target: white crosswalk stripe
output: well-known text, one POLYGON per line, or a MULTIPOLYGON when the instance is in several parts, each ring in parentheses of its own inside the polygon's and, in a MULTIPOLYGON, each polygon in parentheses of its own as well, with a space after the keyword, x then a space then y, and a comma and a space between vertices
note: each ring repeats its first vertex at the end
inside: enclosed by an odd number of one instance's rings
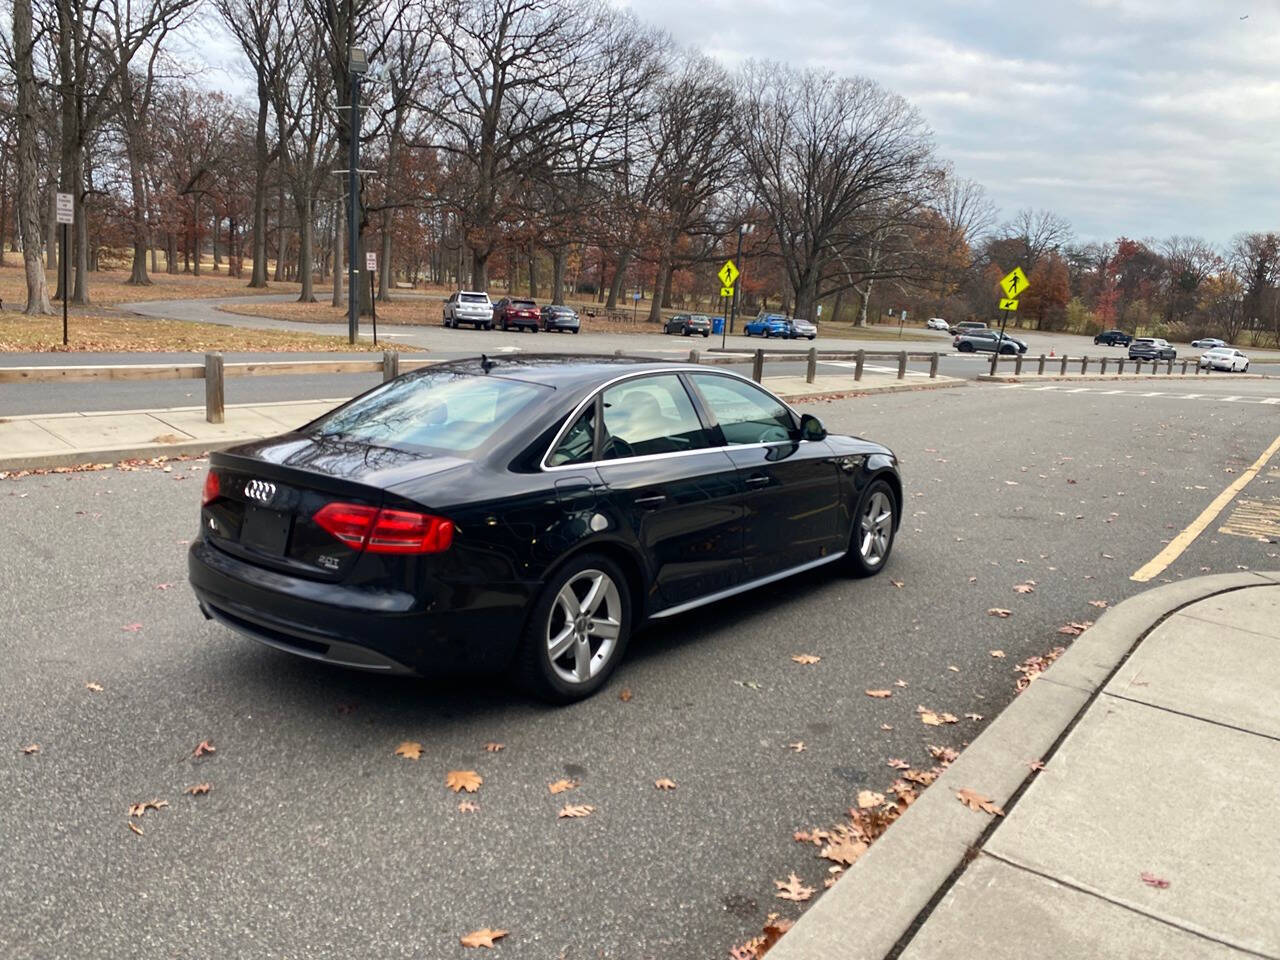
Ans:
POLYGON ((1027 383, 1002 384, 996 389, 1009 390, 1026 389, 1032 392, 1053 392, 1067 394, 1091 393, 1102 396, 1138 397, 1142 398, 1165 397, 1172 399, 1252 404, 1280 405, 1280 397, 1268 397, 1233 395, 1219 395, 1199 393, 1180 393, 1164 391, 1152 391, 1109 389, 1100 389, 1096 387, 1067 387, 1063 384, 1033 385, 1027 383))

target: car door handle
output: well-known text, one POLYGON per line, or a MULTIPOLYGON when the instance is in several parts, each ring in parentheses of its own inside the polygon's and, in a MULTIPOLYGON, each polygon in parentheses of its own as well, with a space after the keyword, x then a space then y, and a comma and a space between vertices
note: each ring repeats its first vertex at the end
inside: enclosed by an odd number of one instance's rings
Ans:
POLYGON ((770 478, 766 475, 759 474, 748 477, 744 482, 746 486, 759 486, 766 485, 770 482, 770 478))
POLYGON ((652 507, 660 505, 667 500, 666 495, 660 494, 655 494, 637 498, 633 501, 636 506, 645 507, 652 507))

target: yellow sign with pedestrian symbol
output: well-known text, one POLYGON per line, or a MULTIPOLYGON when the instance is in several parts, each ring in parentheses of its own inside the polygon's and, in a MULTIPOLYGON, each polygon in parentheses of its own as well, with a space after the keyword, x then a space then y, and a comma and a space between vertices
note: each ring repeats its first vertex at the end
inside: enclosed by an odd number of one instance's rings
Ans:
MULTIPOLYGON (((1020 267, 1016 267, 999 282, 1007 298, 1015 301, 1019 295, 1025 292, 1029 285, 1027 277, 1020 267)), ((1015 306, 1007 309, 1017 309, 1015 306)))
POLYGON ((999 309, 1007 311, 1016 311, 1018 308, 1018 299, 1001 299, 999 309))
POLYGON ((732 288, 740 272, 732 260, 727 260, 718 273, 723 288, 732 288))
POLYGON ((732 297, 734 294, 734 288, 731 286, 725 286, 721 288, 720 295, 722 297, 732 297))

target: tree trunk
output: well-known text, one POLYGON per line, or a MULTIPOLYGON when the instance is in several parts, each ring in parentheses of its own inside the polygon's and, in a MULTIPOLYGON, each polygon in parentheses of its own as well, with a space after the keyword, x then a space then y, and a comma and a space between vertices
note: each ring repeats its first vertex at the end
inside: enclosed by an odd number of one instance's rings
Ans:
POLYGON ((536 300, 538 295, 537 270, 536 257, 531 246, 528 256, 529 298, 536 300))
POLYGON ((474 246, 470 248, 472 253, 471 276, 471 290, 479 292, 488 292, 488 271, 487 267, 490 254, 489 250, 474 246))
POLYGON ((40 196, 38 186, 39 102, 32 62, 32 15, 31 0, 14 0, 13 37, 17 86, 17 209, 23 245, 23 254, 27 294, 25 314, 40 315, 53 313, 46 278, 40 258, 40 196))
POLYGON ((659 264, 655 284, 654 295, 650 303, 649 316, 649 322, 660 323, 662 319, 662 291, 668 286, 671 270, 671 266, 668 258, 664 256, 663 260, 659 264))
POLYGON ((553 277, 551 299, 553 304, 562 304, 565 300, 565 278, 568 255, 567 245, 559 244, 555 249, 553 257, 553 277))
POLYGON ((267 122, 269 95, 266 78, 259 76, 258 81, 258 110, 255 134, 255 179, 253 199, 254 207, 253 240, 253 262, 251 278, 248 287, 253 288, 267 288, 266 253, 266 178, 268 161, 267 144, 267 122))
POLYGON ((335 204, 333 254, 333 284, 332 307, 339 307, 343 304, 342 295, 343 255, 345 228, 343 213, 345 208, 340 195, 335 204))
POLYGON ((49 183, 49 198, 50 202, 47 220, 47 233, 46 260, 45 264, 47 273, 57 276, 59 263, 58 238, 58 227, 56 223, 56 184, 49 183))
POLYGON ((859 327, 867 327, 868 309, 872 288, 874 281, 868 279, 865 290, 854 287, 854 289, 860 299, 859 317, 856 325, 859 327))
POLYGON ((193 204, 192 255, 194 276, 199 277, 200 275, 202 245, 201 240, 200 201, 200 195, 197 191, 193 196, 193 204))
POLYGON ((605 307, 606 312, 615 312, 618 307, 618 300, 623 288, 626 273, 632 254, 629 247, 619 255, 618 262, 611 281, 608 298, 605 307))
POLYGON ((221 262, 221 257, 219 251, 219 242, 221 238, 221 215, 217 210, 217 205, 215 201, 214 208, 212 243, 212 254, 213 264, 212 271, 216 273, 220 272, 221 262))
POLYGON ((310 192, 308 188, 300 202, 295 202, 300 222, 299 276, 301 287, 298 303, 316 303, 313 287, 313 228, 310 192))
POLYGON ((284 183, 283 169, 280 173, 280 184, 278 188, 277 203, 277 244, 276 261, 274 273, 274 279, 277 283, 284 279, 284 269, 286 254, 286 241, 284 217, 284 183))
POLYGON ((391 302, 393 298, 390 292, 392 271, 391 264, 392 246, 391 225, 391 211, 386 209, 383 213, 383 224, 381 236, 381 251, 379 261, 378 301, 383 302, 391 302))

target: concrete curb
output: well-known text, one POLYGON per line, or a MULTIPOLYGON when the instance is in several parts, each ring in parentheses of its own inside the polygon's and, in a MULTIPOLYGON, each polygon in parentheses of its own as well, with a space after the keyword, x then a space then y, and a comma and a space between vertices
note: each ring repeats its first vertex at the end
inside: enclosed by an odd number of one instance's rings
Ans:
POLYGON ((956 379, 947 381, 865 386, 859 386, 856 382, 851 388, 814 393, 778 394, 790 403, 806 402, 828 398, 837 398, 849 395, 864 395, 909 392, 964 387, 969 385, 969 380, 956 379))
POLYGON ((1030 761, 1048 758, 1122 663, 1154 627, 1180 608, 1215 595, 1248 587, 1280 583, 1280 573, 1252 572, 1199 577, 1147 590, 1111 608, 1046 671, 1004 710, 843 877, 812 906, 769 953, 770 960, 881 960, 892 953, 925 919, 999 820, 972 812, 955 799, 955 790, 967 787, 982 793, 1008 810, 1038 773, 1029 768, 1030 761))
POLYGON ((1213 382, 1217 379, 1229 376, 1233 380, 1256 380, 1269 379, 1268 375, 1239 373, 1233 374, 1220 373, 1215 375, 1149 374, 1078 374, 1056 375, 1044 374, 1002 375, 980 374, 975 378, 979 382, 1010 383, 1032 383, 1062 381, 1086 381, 1102 383, 1116 381, 1138 381, 1213 382))
POLYGON ((195 440, 164 444, 130 445, 92 449, 75 450, 64 453, 54 453, 0 458, 0 474, 30 470, 108 463, 113 464, 122 460, 189 455, 202 455, 211 451, 224 449, 243 443, 249 442, 254 438, 244 437, 224 440, 195 440))

